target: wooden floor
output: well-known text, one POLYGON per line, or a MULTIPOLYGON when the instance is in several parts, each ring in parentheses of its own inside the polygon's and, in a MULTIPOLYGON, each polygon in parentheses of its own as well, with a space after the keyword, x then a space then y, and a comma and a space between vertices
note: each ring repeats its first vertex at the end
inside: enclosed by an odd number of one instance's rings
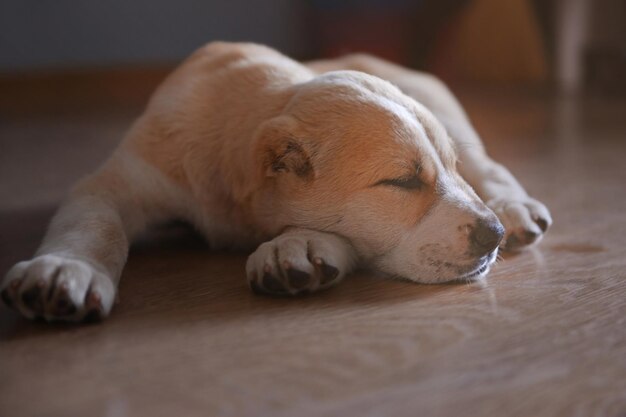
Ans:
MULTIPOLYGON (((538 248, 501 260, 484 283, 430 286, 388 281, 366 273, 357 274, 332 291, 300 299, 272 299, 251 295, 244 282, 245 254, 212 253, 185 230, 159 230, 133 249, 120 286, 120 302, 105 323, 85 326, 54 325, 26 321, 6 309, 0 310, 0 417, 125 416, 412 416, 626 416, 626 104, 618 101, 560 99, 529 94, 467 93, 461 96, 493 155, 509 165, 533 194, 549 205, 556 223, 538 248)), ((139 109, 135 108, 78 106, 45 110, 6 112, 0 119, 0 271, 31 255, 42 235, 46 222, 67 187, 105 157, 139 109)))

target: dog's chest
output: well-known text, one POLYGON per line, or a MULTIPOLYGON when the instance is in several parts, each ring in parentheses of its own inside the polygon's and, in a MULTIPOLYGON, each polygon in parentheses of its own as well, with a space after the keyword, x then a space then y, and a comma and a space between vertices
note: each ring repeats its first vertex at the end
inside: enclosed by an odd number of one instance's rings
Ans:
POLYGON ((222 201, 211 201, 212 204, 203 204, 201 209, 195 210, 192 216, 194 226, 202 233, 213 248, 224 248, 247 249, 255 248, 259 244, 267 238, 259 233, 250 223, 246 221, 247 217, 239 207, 230 204, 226 204, 222 201))

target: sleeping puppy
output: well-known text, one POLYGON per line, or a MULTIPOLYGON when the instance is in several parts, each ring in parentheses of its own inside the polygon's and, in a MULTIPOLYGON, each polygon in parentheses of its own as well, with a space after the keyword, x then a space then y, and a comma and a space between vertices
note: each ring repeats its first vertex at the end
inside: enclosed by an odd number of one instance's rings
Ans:
POLYGON ((422 283, 477 279, 488 273, 499 248, 516 249, 538 241, 551 223, 549 211, 526 192, 506 169, 489 158, 458 102, 439 80, 363 54, 302 65, 265 46, 216 42, 199 49, 165 80, 108 162, 77 184, 56 214, 34 259, 16 264, 4 278, 1 294, 4 302, 30 318, 72 321, 106 317, 110 312, 131 241, 150 224, 184 218, 202 232, 212 245, 256 249, 245 264, 248 283, 255 292, 276 295, 295 295, 332 287, 358 265, 422 283))

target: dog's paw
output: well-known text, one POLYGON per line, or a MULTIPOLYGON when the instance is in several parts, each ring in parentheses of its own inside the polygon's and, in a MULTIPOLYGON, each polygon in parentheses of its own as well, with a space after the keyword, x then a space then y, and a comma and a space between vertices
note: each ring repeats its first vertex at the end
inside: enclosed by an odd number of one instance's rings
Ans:
POLYGON ((552 219, 549 211, 543 204, 536 200, 529 197, 521 199, 508 199, 504 198, 491 200, 487 204, 495 213, 499 218, 505 229, 505 236, 501 244, 501 248, 507 251, 514 251, 538 242, 543 236, 552 223, 552 219))
POLYGON ((341 280, 351 267, 353 262, 350 256, 346 251, 346 243, 336 236, 330 234, 305 231, 301 233, 290 233, 278 236, 271 241, 261 244, 254 253, 249 256, 246 267, 248 283, 255 293, 274 295, 291 295, 304 294, 333 286, 341 280))
POLYGON ((28 318, 43 318, 49 321, 89 321, 102 319, 110 312, 115 296, 115 287, 111 279, 85 262, 53 255, 43 255, 28 261, 21 262, 15 265, 7 274, 0 289, 0 294, 5 304, 15 309, 28 318))

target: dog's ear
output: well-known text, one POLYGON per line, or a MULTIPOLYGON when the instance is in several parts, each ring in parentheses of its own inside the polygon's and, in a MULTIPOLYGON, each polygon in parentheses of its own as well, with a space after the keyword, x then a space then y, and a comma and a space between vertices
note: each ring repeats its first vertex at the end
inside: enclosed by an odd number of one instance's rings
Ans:
POLYGON ((303 180, 309 180, 314 178, 314 168, 312 159, 314 152, 313 141, 304 137, 297 121, 291 117, 283 115, 270 120, 260 126, 256 143, 260 160, 260 165, 265 177, 276 177, 282 174, 292 174, 303 180))

